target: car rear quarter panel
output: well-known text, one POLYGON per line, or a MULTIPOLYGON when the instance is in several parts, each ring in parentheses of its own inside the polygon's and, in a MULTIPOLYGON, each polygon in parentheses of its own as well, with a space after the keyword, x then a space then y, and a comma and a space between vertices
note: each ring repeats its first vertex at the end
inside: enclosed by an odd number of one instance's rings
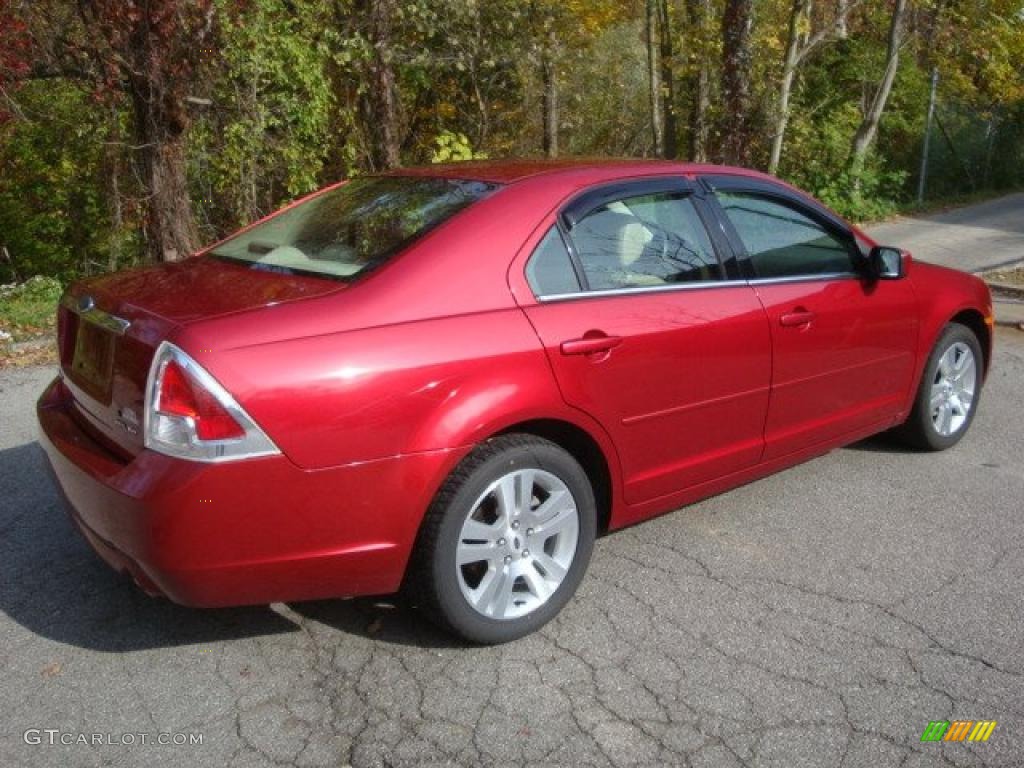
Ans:
POLYGON ((215 353, 202 363, 229 389, 290 459, 303 468, 322 468, 424 451, 472 445, 508 424, 565 411, 537 337, 518 307, 484 313, 426 320, 243 347, 215 353))

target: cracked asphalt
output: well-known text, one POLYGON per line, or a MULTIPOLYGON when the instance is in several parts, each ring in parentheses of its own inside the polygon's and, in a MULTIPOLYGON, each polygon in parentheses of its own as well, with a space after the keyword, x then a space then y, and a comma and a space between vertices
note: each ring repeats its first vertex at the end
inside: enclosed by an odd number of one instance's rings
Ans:
POLYGON ((408 610, 371 599, 222 610, 192 610, 147 597, 100 562, 74 531, 41 464, 32 407, 52 369, 6 370, 0 378, 0 689, 0 766, 321 766, 518 765, 865 766, 1019 766, 1024 764, 1024 466, 1020 383, 1024 378, 1024 332, 999 330, 995 363, 973 429, 957 448, 941 454, 913 453, 877 438, 599 540, 587 579, 562 615, 537 635, 497 648, 462 647, 408 610), (25 744, 24 731, 35 728, 78 734, 203 734, 202 746, 25 744), (993 719, 999 722, 988 744, 922 744, 918 739, 930 719, 993 719))
MULTIPOLYGON (((993 370, 970 434, 951 452, 923 455, 875 438, 597 541, 588 576, 562 615, 536 635, 496 648, 464 647, 403 607, 368 599, 197 611, 147 597, 100 562, 66 519, 35 442, 34 400, 55 372, 47 367, 0 372, 0 768, 28 766, 538 766, 861 766, 1024 766, 1024 400, 1024 332, 1000 328, 993 370), (920 735, 930 720, 998 720, 988 743, 920 743, 920 735), (202 735, 202 745, 153 745, 160 733, 202 735), (80 734, 123 743, 75 744, 80 734)), ((939 250, 918 248, 921 257, 975 269, 939 250)), ((985 253, 989 260, 1024 252, 1020 234, 1014 247, 985 253)), ((1003 203, 981 209, 989 218, 1005 214, 1003 203)))

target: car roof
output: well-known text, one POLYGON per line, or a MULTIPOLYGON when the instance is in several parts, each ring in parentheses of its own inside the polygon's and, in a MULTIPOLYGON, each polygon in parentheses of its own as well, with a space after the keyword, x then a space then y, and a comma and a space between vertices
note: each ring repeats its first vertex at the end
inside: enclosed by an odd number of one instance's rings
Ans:
POLYGON ((574 157, 570 158, 530 158, 481 160, 393 169, 381 175, 440 177, 509 184, 538 176, 554 177, 566 175, 578 175, 581 171, 587 173, 590 183, 652 173, 657 174, 673 172, 686 174, 703 173, 727 173, 748 175, 759 177, 764 175, 755 171, 741 168, 653 159, 597 158, 574 157))
POLYGON ((814 206, 827 212, 838 221, 842 222, 867 244, 874 244, 864 233, 809 194, 778 178, 754 169, 723 165, 654 159, 563 157, 559 158, 517 158, 470 161, 392 169, 379 175, 443 178, 487 182, 517 188, 524 194, 533 194, 540 188, 565 194, 595 185, 643 177, 673 175, 740 176, 786 189, 814 206))

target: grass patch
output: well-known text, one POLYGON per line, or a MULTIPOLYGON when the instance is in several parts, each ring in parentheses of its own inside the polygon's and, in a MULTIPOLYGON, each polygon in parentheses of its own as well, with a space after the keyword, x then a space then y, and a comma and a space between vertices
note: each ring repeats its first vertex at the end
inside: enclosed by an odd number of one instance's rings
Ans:
POLYGON ((0 349, 11 346, 15 343, 53 335, 56 321, 56 307, 63 289, 59 281, 52 278, 37 276, 22 283, 0 286, 0 349))
POLYGON ((56 359, 55 326, 56 322, 56 307, 63 290, 61 283, 53 278, 36 276, 22 283, 0 286, 0 368, 54 363, 56 359), (20 342, 34 342, 25 345, 20 342))

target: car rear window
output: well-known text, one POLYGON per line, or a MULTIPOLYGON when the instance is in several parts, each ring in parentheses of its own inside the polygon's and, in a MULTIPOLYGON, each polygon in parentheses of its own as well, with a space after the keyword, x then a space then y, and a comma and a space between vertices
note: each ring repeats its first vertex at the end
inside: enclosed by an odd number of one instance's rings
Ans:
POLYGON ((496 189, 498 185, 477 181, 427 177, 384 176, 358 178, 291 208, 220 244, 209 252, 214 256, 251 263, 255 268, 292 273, 307 273, 348 280, 381 264, 430 230, 496 189))

